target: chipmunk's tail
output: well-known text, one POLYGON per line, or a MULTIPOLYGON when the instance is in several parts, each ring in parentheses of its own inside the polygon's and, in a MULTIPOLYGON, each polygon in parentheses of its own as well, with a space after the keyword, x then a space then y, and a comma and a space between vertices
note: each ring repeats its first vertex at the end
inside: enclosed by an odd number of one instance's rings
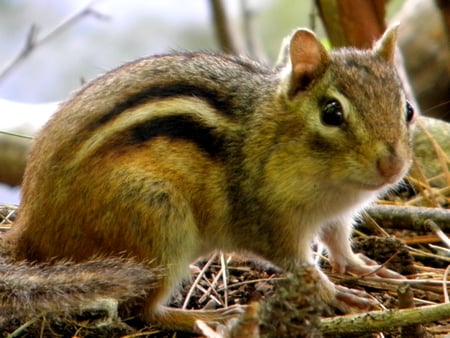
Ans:
POLYGON ((32 264, 25 262, 18 262, 0 257, 0 317, 13 315, 30 317, 30 316, 48 313, 63 315, 73 312, 84 305, 93 303, 98 299, 112 299, 122 302, 129 300, 143 298, 150 289, 156 286, 162 274, 161 270, 150 268, 146 263, 138 263, 128 258, 99 258, 82 263, 63 262, 52 264, 32 264))

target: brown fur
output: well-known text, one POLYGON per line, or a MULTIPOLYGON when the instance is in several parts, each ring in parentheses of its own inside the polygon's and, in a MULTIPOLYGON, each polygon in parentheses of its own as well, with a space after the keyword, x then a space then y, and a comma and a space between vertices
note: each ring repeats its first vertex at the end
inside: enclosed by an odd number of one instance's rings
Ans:
POLYGON ((60 262, 56 265, 46 264, 28 264, 24 262, 17 263, 6 259, 2 256, 0 274, 0 315, 13 314, 16 319, 31 318, 46 312, 51 312, 58 315, 65 315, 77 310, 83 305, 87 305, 100 299, 111 298, 121 301, 133 299, 137 301, 147 295, 152 287, 157 285, 159 278, 163 275, 162 271, 153 270, 151 274, 146 264, 136 263, 129 259, 119 258, 98 258, 77 264, 69 262, 60 262))

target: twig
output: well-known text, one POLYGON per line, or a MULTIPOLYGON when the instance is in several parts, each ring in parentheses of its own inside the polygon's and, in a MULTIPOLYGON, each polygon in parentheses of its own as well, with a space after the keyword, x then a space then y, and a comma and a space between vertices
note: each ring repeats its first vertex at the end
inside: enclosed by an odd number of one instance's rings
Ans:
MULTIPOLYGON (((446 262, 450 263, 450 257, 449 257, 445 255, 431 253, 416 249, 413 247, 408 246, 408 250, 409 250, 412 256, 418 257, 422 257, 436 259, 446 262)), ((434 246, 430 244, 430 247, 434 246)))
MULTIPOLYGON (((428 246, 441 256, 450 257, 450 249, 446 248, 441 246, 435 245, 428 243, 428 246)), ((441 241, 438 237, 439 242, 441 241)))
MULTIPOLYGON (((401 309, 411 308, 415 308, 414 301, 414 297, 413 292, 410 285, 405 283, 401 285, 397 288, 398 302, 398 307, 401 309)), ((417 324, 413 325, 406 325, 401 327, 401 338, 405 338, 413 336, 419 338, 426 337, 426 331, 421 324, 417 324)))
POLYGON ((443 278, 443 287, 444 299, 445 303, 449 303, 449 298, 447 286, 448 284, 448 277, 450 266, 449 264, 446 269, 443 278))
POLYGON ((217 305, 224 306, 225 304, 221 300, 221 298, 217 291, 213 288, 215 287, 211 284, 207 278, 205 278, 205 282, 207 283, 208 287, 208 289, 204 288, 201 284, 196 284, 196 289, 200 290, 203 294, 201 298, 198 301, 199 304, 202 304, 206 299, 210 299, 214 301, 217 305))
POLYGON ((202 291, 203 295, 199 298, 198 303, 201 304, 209 297, 217 303, 223 306, 226 304, 221 300, 222 298, 217 289, 218 282, 222 275, 221 270, 217 274, 213 274, 213 278, 211 282, 205 275, 204 282, 208 285, 208 289, 203 288, 199 283, 196 287, 202 291), (215 298, 213 294, 215 294, 215 298))
POLYGON ((413 309, 393 310, 380 312, 376 311, 359 314, 322 319, 320 325, 320 329, 323 334, 359 334, 371 332, 375 332, 401 326, 427 323, 450 318, 450 303, 443 304, 425 306, 413 309))
POLYGON ((218 333, 211 328, 208 324, 201 320, 198 320, 194 323, 196 324, 196 328, 207 338, 224 338, 224 335, 218 333))
MULTIPOLYGON (((226 261, 224 254, 221 250, 220 252, 221 268, 211 281, 206 277, 204 281, 208 284, 208 289, 200 288, 199 283, 197 286, 204 294, 199 298, 198 303, 200 304, 204 302, 208 297, 212 298, 216 303, 228 308, 228 265, 232 257, 230 255, 226 261), (223 286, 219 289, 224 292, 224 296, 222 298, 217 288, 218 282, 221 277, 223 280, 223 286), (212 293, 216 294, 217 298, 212 296, 212 293), (221 300, 218 299, 223 299, 223 303, 221 300)), ((213 257, 216 258, 216 256, 213 257)))
POLYGON ((406 283, 402 283, 397 289, 398 299, 398 303, 399 308, 403 309, 406 308, 414 308, 414 297, 413 292, 410 285, 406 283))
POLYGON ((228 307, 228 270, 227 268, 228 262, 226 262, 225 257, 223 252, 221 251, 220 253, 221 269, 224 288, 224 299, 225 307, 228 307))
MULTIPOLYGON (((229 285, 229 289, 235 289, 241 286, 246 285, 255 284, 261 282, 276 281, 280 281, 286 279, 283 277, 272 277, 274 278, 268 277, 270 278, 264 278, 256 279, 245 281, 233 283, 229 285)), ((221 287, 216 291, 220 292, 223 291, 223 287, 221 287)))
POLYGON ((25 43, 21 50, 8 62, 6 64, 0 72, 0 81, 2 81, 18 64, 26 59, 36 48, 41 46, 49 41, 57 35, 64 31, 83 17, 89 15, 93 15, 98 18, 105 18, 106 16, 96 11, 90 7, 95 0, 90 0, 78 10, 63 20, 46 34, 39 38, 37 31, 38 30, 36 25, 32 24, 25 39, 25 43))
POLYGON ((409 173, 408 179, 413 185, 418 194, 407 201, 406 205, 416 206, 417 205, 425 205, 431 207, 439 207, 440 205, 438 198, 440 196, 436 193, 434 188, 430 186, 429 182, 424 170, 419 163, 415 155, 413 159, 413 164, 409 173))
POLYGON ((0 225, 4 225, 13 223, 12 217, 16 214, 18 207, 14 205, 10 205, 2 203, 0 203, 0 225))
POLYGON ((204 274, 212 263, 213 263, 217 255, 215 252, 207 262, 192 284, 187 295, 186 296, 185 300, 182 306, 182 309, 186 309, 193 292, 200 281, 204 274))
POLYGON ((39 318, 35 318, 28 321, 23 324, 13 332, 11 334, 7 335, 7 338, 12 338, 19 337, 24 333, 27 328, 35 323, 39 318))
POLYGON ((438 236, 441 241, 449 248, 450 248, 450 240, 448 237, 440 228, 435 222, 430 219, 426 219, 428 220, 425 220, 424 225, 428 227, 436 236, 438 236))
POLYGON ((20 134, 15 132, 10 132, 2 130, 0 130, 0 134, 9 135, 9 136, 13 136, 26 139, 32 140, 34 137, 27 135, 20 134))

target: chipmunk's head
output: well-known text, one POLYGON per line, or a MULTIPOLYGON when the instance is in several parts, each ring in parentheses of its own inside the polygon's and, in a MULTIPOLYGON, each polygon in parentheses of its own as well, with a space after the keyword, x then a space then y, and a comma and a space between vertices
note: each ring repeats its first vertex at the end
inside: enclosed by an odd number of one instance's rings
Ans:
POLYGON ((295 152, 294 143, 303 154, 307 152, 311 173, 332 185, 349 187, 361 191, 379 191, 401 180, 409 169, 412 157, 411 140, 411 130, 415 117, 413 106, 407 101, 400 81, 394 67, 397 27, 393 27, 387 31, 371 50, 360 50, 349 48, 328 52, 312 32, 304 29, 298 30, 292 35, 289 45, 289 63, 282 73, 280 92, 285 111, 282 117, 284 127, 291 140, 284 151, 295 152))

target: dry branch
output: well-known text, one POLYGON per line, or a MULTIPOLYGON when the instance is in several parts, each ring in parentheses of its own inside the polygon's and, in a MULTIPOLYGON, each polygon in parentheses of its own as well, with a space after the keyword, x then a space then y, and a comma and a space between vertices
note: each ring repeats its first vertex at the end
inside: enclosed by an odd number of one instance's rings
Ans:
POLYGON ((450 318, 450 303, 443 304, 425 306, 413 309, 391 310, 380 312, 376 311, 353 315, 349 315, 322 319, 320 325, 320 329, 323 334, 360 334, 370 332, 376 332, 397 327, 409 325, 423 324, 450 318))
MULTIPOLYGON (((397 290, 399 306, 400 309, 414 308, 414 295, 411 286, 407 284, 404 284, 399 286, 397 290)), ((415 324, 413 325, 408 325, 401 327, 402 337, 403 338, 414 336, 414 337, 419 338, 428 336, 426 330, 422 324, 415 324)))
POLYGON ((374 205, 366 210, 367 214, 378 223, 383 225, 383 227, 388 228, 404 229, 426 231, 430 230, 425 224, 427 220, 433 220, 443 231, 448 232, 450 231, 450 210, 437 208, 413 207, 382 205, 374 205))

